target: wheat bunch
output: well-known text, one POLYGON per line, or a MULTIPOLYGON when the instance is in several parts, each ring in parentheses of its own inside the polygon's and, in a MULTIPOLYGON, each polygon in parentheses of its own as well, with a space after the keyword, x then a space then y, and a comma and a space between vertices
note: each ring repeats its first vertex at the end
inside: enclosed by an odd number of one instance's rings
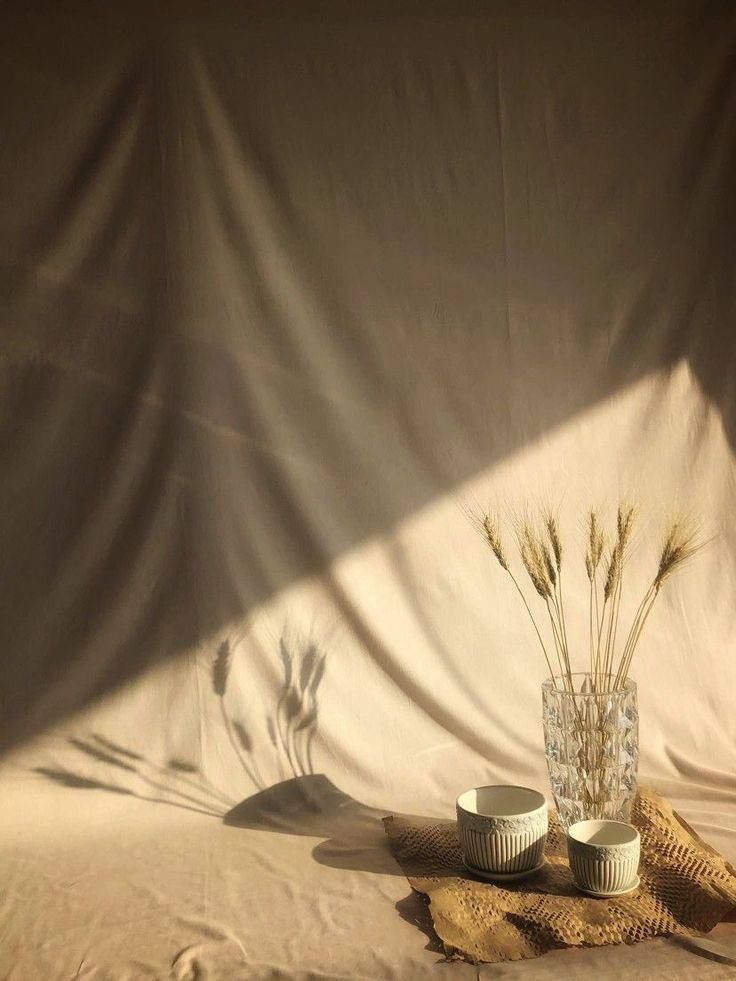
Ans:
MULTIPOLYGON (((679 519, 673 523, 662 546, 656 572, 637 609, 625 640, 618 651, 617 640, 624 575, 637 513, 635 507, 620 505, 617 510, 615 529, 610 537, 605 532, 599 513, 593 509, 588 513, 584 565, 589 584, 589 676, 593 692, 613 691, 626 683, 634 654, 653 605, 663 586, 673 573, 693 556, 702 547, 697 532, 679 519)), ((568 643, 562 582, 564 549, 558 519, 546 511, 538 524, 529 520, 517 521, 515 529, 519 556, 537 599, 547 612, 551 645, 545 644, 542 630, 512 567, 501 538, 498 523, 492 515, 485 514, 476 522, 498 563, 508 575, 522 600, 542 649, 551 676, 560 678, 566 690, 575 690, 568 643), (554 650, 558 674, 552 670, 549 649, 554 650)))

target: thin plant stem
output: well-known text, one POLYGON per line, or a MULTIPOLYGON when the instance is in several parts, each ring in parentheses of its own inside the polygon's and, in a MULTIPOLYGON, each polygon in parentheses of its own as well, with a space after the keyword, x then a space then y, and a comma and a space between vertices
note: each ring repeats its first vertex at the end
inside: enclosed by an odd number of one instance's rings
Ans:
POLYGON ((637 632, 629 652, 625 666, 622 680, 625 681, 628 675, 635 651, 647 620, 650 614, 656 598, 656 592, 652 597, 647 608, 642 616, 637 632))
POLYGON ((297 775, 306 775, 306 772, 299 748, 299 742, 298 738, 301 733, 297 731, 297 725, 300 720, 299 716, 297 716, 290 722, 291 737, 295 759, 297 766, 297 775))
POLYGON ((312 755, 312 745, 315 734, 315 729, 311 727, 306 740, 306 749, 307 771, 310 775, 314 773, 314 767, 312 755))
POLYGON ((564 666, 564 653, 559 631, 553 614, 554 604, 547 598, 546 605, 552 630, 557 655, 561 668, 564 666))
POLYGON ((590 580, 589 599, 589 621, 588 625, 589 629, 589 660, 591 679, 594 675, 593 637, 593 583, 592 576, 590 580))
MULTIPOLYGON (((594 607, 594 623, 596 634, 600 637, 600 614, 597 577, 597 570, 594 570, 592 583, 594 607)), ((596 683, 598 685, 599 663, 599 653, 597 643, 594 637, 591 637, 591 643, 594 651, 596 683)))
POLYGON ((561 617, 562 631, 567 655, 568 667, 569 665, 569 648, 567 636, 563 597, 561 569, 558 569, 557 584, 559 603, 559 610, 561 617))
POLYGON ((616 614, 612 616, 613 626, 609 658, 607 664, 606 678, 610 681, 613 669, 615 654, 615 647, 617 630, 619 619, 623 577, 623 556, 622 554, 621 566, 614 596, 613 610, 616 614))
POLYGON ((556 633, 555 636, 558 643, 561 656, 567 671, 567 661, 563 633, 561 624, 559 606, 557 601, 556 592, 553 591, 548 601, 548 609, 554 612, 556 633))
POLYGON ((565 666, 562 651, 562 646, 557 627, 555 623, 552 611, 552 606, 548 598, 546 603, 553 634, 557 656, 560 668, 560 674, 563 679, 563 683, 569 686, 570 691, 572 691, 572 679, 569 677, 570 673, 565 666))
POLYGON ((616 619, 616 595, 618 587, 618 581, 613 589, 611 602, 609 612, 609 618, 605 646, 603 672, 603 682, 606 690, 608 690, 610 677, 611 651, 612 643, 611 645, 612 636, 616 619))
POLYGON ((604 597, 598 629, 596 653, 597 667, 598 677, 599 683, 602 683, 603 677, 603 673, 601 670, 602 665, 601 660, 602 655, 601 644, 608 605, 608 598, 604 597))
POLYGON ((298 774, 291 752, 289 742, 289 737, 288 718, 286 721, 286 734, 285 736, 281 723, 282 710, 288 693, 288 688, 280 697, 275 709, 274 718, 276 728, 293 776, 297 776, 298 774))
POLYGON ((622 554, 621 569, 620 567, 619 579, 616 598, 616 614, 613 633, 611 651, 611 658, 609 672, 609 677, 613 675, 613 671, 615 658, 615 648, 617 632, 620 616, 621 601, 623 585, 624 557, 622 554))
POLYGON ((602 679, 604 688, 607 688, 609 655, 610 649, 610 644, 615 608, 615 594, 609 608, 609 615, 605 641, 602 679))
POLYGON ((617 674, 617 679, 622 685, 626 681, 637 645, 649 615, 656 599, 659 591, 656 587, 652 586, 647 592, 638 611, 630 633, 626 648, 622 654, 621 661, 617 674))
MULTIPOLYGON (((558 600, 555 589, 551 595, 552 608, 555 612, 557 620, 557 635, 559 639, 561 653, 567 674, 571 676, 571 666, 565 633, 563 615, 561 611, 561 606, 558 600)), ((572 687, 572 680, 570 676, 571 687, 572 687)))
POLYGON ((514 574, 509 570, 507 570, 510 577, 526 609, 533 626, 543 652, 544 657, 552 679, 554 679, 554 672, 552 669, 548 653, 535 619, 524 594, 514 574))
POLYGON ((602 633, 605 621, 608 602, 608 598, 604 597, 600 620, 598 626, 597 649, 598 660, 600 666, 601 645, 602 633))
POLYGON ((616 675, 617 681, 625 680, 628 673, 628 664, 630 664, 629 654, 638 639, 639 633, 639 626, 641 622, 648 605, 650 605, 652 597, 652 592, 650 587, 638 607, 630 628, 625 645, 620 657, 616 675))
POLYGON ((220 696, 220 708, 230 743, 239 762, 247 775, 258 788, 261 785, 255 774, 251 769, 244 757, 234 735, 231 722, 224 705, 224 700, 220 696))
POLYGON ((631 626, 621 658, 621 663, 624 664, 628 659, 629 653, 638 638, 638 628, 645 610, 655 594, 655 586, 652 584, 647 590, 637 610, 631 626))

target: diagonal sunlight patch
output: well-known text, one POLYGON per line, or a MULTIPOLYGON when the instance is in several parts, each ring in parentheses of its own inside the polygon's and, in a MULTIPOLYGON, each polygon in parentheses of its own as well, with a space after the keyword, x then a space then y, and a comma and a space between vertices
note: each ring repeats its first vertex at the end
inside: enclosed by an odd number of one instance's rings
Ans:
MULTIPOLYGON (((708 745, 720 760, 733 757, 736 729, 727 694, 736 687, 736 663, 725 663, 721 653, 734 643, 731 602, 736 585, 736 532, 716 518, 728 513, 734 499, 734 460, 719 412, 704 394, 684 360, 571 419, 400 522, 340 556, 325 572, 302 578, 258 606, 246 620, 232 622, 188 656, 162 664, 66 724, 76 759, 81 751, 98 767, 76 778, 106 784, 124 777, 140 797, 161 796, 161 781, 175 785, 179 805, 219 811, 215 792, 237 800, 287 778, 296 759, 302 773, 326 773, 345 793, 368 804, 443 815, 457 790, 484 783, 511 781, 546 786, 541 740, 539 687, 546 671, 532 632, 515 597, 468 518, 468 508, 497 507, 502 526, 512 510, 539 504, 558 506, 568 565, 565 598, 573 653, 582 649, 587 600, 581 542, 585 511, 592 504, 613 510, 621 496, 640 501, 642 516, 631 564, 631 583, 647 580, 663 525, 678 508, 692 511, 716 538, 688 573, 675 580, 653 616, 635 675, 649 735, 643 743, 642 773, 677 776, 676 759, 695 759, 708 745), (278 703, 283 727, 285 670, 296 677, 320 664, 319 698, 298 707, 292 736, 279 734, 273 721, 278 703), (718 731, 681 727, 681 705, 699 717, 722 719, 718 731), (127 751, 113 773, 102 758, 111 745, 127 751), (151 713, 169 721, 151 740, 151 713), (667 699, 658 699, 663 669, 667 676, 667 699), (176 780, 160 771, 176 759, 176 780), (227 649, 227 694, 220 681, 227 649), (294 667, 286 668, 284 650, 294 651, 294 667), (673 752, 664 735, 674 733, 679 741, 673 752)), ((41 764, 66 773, 67 749, 41 764)), ((624 622, 631 613, 634 587, 621 609, 624 622)))

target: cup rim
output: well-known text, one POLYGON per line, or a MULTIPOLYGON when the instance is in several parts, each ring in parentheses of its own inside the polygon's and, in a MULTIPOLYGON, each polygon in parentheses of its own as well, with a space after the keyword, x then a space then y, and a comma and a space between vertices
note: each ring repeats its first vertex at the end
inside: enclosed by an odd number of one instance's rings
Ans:
POLYGON ((598 849, 615 848, 630 845, 637 845, 640 841, 640 834, 637 828, 629 823, 606 819, 589 819, 572 823, 567 829, 566 836, 579 845, 598 849), (605 826, 609 827, 614 826, 625 830, 628 836, 625 840, 603 843, 599 843, 583 840, 575 835, 574 831, 597 824, 599 828, 605 826))
MULTIPOLYGON (((564 695, 570 698, 586 698, 599 700, 607 696, 627 694, 636 692, 637 686, 634 680, 628 677, 624 683, 608 691, 595 692, 591 691, 570 691, 565 688, 562 675, 554 675, 545 679, 542 684, 542 690, 564 695)), ((589 676, 590 672, 571 672, 573 678, 578 678, 589 676)), ((614 674, 607 676, 615 678, 614 674)))
POLYGON ((466 789, 456 799, 456 806, 457 810, 473 818, 482 817, 490 820, 501 819, 520 819, 528 815, 543 811, 548 807, 546 797, 541 792, 533 788, 517 785, 495 784, 466 789), (477 793, 485 790, 520 790, 533 795, 540 801, 537 805, 526 810, 512 813, 485 813, 478 810, 471 810, 461 802, 462 798, 472 793, 477 793))

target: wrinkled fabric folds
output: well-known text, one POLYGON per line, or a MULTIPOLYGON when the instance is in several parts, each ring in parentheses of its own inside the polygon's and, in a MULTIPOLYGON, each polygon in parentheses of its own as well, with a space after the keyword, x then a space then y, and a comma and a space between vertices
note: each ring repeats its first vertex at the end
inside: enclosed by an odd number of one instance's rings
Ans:
MULTIPOLYGON (((379 833, 382 814, 449 815, 461 789, 495 781, 547 787, 539 719, 544 663, 517 597, 467 518, 479 507, 497 507, 511 549, 510 513, 539 503, 558 508, 565 544, 566 599, 573 649, 584 657, 588 594, 581 539, 587 506, 601 506, 610 523, 623 495, 642 504, 621 616, 631 618, 671 514, 686 510, 700 520, 709 544, 658 599, 633 669, 640 690, 642 773, 674 798, 695 829, 733 860, 736 753, 734 630, 734 234, 736 215, 736 17, 730 3, 359 3, 65 3, 6 4, 0 16, 0 554, 0 735, 8 793, 1 848, 9 882, 0 965, 11 977, 193 975, 210 965, 223 976, 410 977, 434 961, 405 898, 379 833), (334 938, 329 948, 294 923, 302 915, 334 938), (236 826, 226 817, 243 803, 248 821, 236 826), (30 928, 31 917, 48 922, 52 938, 30 928)), ((657 945, 664 964, 694 955, 657 945)))

